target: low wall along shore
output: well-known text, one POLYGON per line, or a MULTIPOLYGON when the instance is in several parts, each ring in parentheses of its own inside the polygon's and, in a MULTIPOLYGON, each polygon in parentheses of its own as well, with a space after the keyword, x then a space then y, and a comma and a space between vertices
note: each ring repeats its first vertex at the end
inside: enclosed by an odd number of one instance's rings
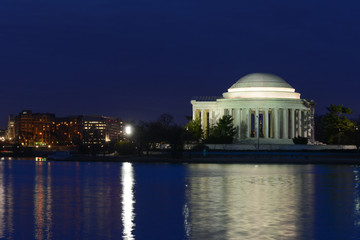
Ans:
MULTIPOLYGON (((356 146, 354 145, 310 145, 290 144, 259 144, 259 148, 259 150, 268 151, 315 151, 336 150, 356 150, 356 146)), ((206 144, 206 146, 208 146, 210 150, 223 150, 228 151, 235 150, 233 151, 252 150, 256 150, 258 149, 258 145, 256 144, 206 144)))

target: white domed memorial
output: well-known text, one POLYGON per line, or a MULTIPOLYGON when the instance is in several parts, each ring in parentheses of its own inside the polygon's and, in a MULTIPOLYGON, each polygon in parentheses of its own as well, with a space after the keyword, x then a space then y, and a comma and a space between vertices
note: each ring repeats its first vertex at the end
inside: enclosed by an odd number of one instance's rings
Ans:
POLYGON ((300 93, 297 93, 293 87, 280 77, 272 74, 264 73, 252 73, 241 78, 229 88, 227 92, 223 93, 223 97, 196 97, 191 100, 193 108, 193 119, 200 118, 202 127, 205 131, 215 124, 224 115, 232 115, 237 132, 234 142, 251 142, 260 138, 263 143, 286 144, 292 144, 292 138, 297 137, 304 137, 308 138, 310 142, 314 142, 314 112, 315 104, 313 100, 300 99, 300 93))

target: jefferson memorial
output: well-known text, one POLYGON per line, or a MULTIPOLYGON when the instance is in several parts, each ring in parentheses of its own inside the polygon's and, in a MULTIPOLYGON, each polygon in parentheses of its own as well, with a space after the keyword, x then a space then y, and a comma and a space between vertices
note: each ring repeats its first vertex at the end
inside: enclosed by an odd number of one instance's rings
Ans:
POLYGON ((260 139, 262 143, 277 144, 292 144, 292 138, 297 137, 304 137, 308 138, 310 143, 314 141, 314 116, 315 104, 313 100, 300 99, 300 93, 295 92, 295 89, 283 79, 276 75, 264 73, 252 73, 241 78, 229 88, 227 92, 223 93, 222 97, 195 97, 191 102, 193 109, 193 119, 200 118, 202 127, 206 134, 210 126, 214 126, 218 120, 225 115, 231 115, 233 119, 233 123, 237 130, 235 138, 235 142, 242 143, 250 143, 260 139))

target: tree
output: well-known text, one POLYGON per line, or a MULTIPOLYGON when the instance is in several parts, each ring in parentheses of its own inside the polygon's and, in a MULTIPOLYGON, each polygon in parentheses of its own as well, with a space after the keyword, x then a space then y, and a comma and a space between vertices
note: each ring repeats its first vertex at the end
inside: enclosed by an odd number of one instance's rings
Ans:
POLYGON ((158 118, 157 122, 162 125, 162 126, 167 127, 173 124, 173 116, 169 114, 165 114, 167 113, 160 115, 158 118))
POLYGON ((326 142, 325 139, 324 135, 324 131, 322 123, 325 116, 326 115, 322 115, 316 114, 314 116, 315 132, 315 136, 316 140, 322 142, 326 142))
POLYGON ((185 132, 184 134, 185 136, 184 138, 188 141, 193 141, 200 142, 203 137, 203 131, 201 127, 201 120, 200 118, 196 118, 196 119, 190 121, 186 124, 184 128, 185 132))
POLYGON ((220 118, 216 125, 212 128, 210 128, 208 138, 204 141, 207 143, 224 143, 224 144, 233 142, 235 134, 236 134, 236 129, 233 125, 233 119, 230 115, 225 115, 221 118, 220 118))
POLYGON ((351 115, 353 112, 351 109, 342 105, 331 105, 326 108, 328 112, 325 115, 321 120, 321 125, 322 125, 324 141, 329 144, 349 144, 351 141, 351 134, 348 134, 353 132, 355 128, 355 124, 353 121, 349 120, 347 116, 351 115))
POLYGON ((157 121, 149 122, 143 122, 138 125, 136 129, 136 134, 134 138, 138 146, 140 153, 145 149, 148 153, 150 149, 156 149, 159 143, 166 143, 170 145, 173 156, 180 157, 183 146, 183 128, 179 126, 173 122, 173 117, 168 114, 162 114, 157 121))
POLYGON ((184 145, 183 136, 183 127, 180 126, 176 124, 173 124, 166 129, 166 135, 165 142, 169 143, 171 147, 171 153, 173 158, 181 158, 184 145))
POLYGON ((131 155, 135 153, 136 152, 136 148, 135 144, 130 141, 126 140, 127 141, 121 141, 117 143, 116 143, 114 147, 117 153, 121 155, 131 155))
POLYGON ((295 137, 292 139, 294 144, 299 144, 306 145, 308 142, 308 138, 299 136, 297 137, 295 137))

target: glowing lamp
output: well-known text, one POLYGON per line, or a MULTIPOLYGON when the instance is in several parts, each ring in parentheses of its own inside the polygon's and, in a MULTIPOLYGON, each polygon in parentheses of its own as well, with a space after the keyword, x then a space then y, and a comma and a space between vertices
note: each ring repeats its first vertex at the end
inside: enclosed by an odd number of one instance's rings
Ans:
POLYGON ((130 135, 132 134, 132 127, 129 125, 125 127, 125 134, 130 135))

